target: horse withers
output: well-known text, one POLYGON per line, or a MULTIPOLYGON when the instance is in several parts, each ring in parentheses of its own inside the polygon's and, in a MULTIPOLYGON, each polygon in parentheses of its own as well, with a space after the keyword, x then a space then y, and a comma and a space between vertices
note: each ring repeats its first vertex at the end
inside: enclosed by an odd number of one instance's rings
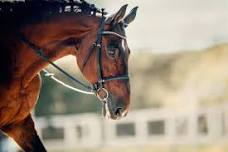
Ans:
POLYGON ((128 73, 128 60, 130 52, 126 41, 125 28, 135 19, 137 8, 136 6, 129 14, 125 16, 127 5, 122 6, 119 11, 111 16, 106 17, 104 11, 98 9, 94 6, 84 1, 72 1, 68 2, 62 1, 27 1, 25 2, 0 2, 0 72, 0 124, 1 130, 16 141, 22 148, 25 152, 42 152, 46 151, 41 141, 36 132, 33 120, 30 113, 36 103, 41 86, 41 81, 39 72, 48 65, 61 58, 68 55, 74 55, 77 59, 77 63, 84 76, 92 85, 91 89, 103 103, 103 112, 104 116, 110 119, 119 119, 127 114, 130 102, 130 89, 128 73))

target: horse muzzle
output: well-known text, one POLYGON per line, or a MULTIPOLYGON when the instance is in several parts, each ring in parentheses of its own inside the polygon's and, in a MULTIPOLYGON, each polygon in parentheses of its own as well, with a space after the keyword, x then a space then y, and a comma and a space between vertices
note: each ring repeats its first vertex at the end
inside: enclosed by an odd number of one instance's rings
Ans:
POLYGON ((123 102, 112 100, 109 98, 107 100, 102 102, 102 110, 103 116, 107 119, 118 120, 126 116, 127 114, 127 109, 126 111, 123 104, 119 104, 123 102))

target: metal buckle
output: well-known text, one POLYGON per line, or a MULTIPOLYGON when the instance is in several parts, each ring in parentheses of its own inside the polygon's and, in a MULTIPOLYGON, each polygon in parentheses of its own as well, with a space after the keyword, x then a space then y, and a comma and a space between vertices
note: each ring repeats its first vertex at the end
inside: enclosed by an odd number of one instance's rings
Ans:
POLYGON ((108 97, 109 99, 109 94, 107 90, 108 89, 106 89, 102 87, 103 88, 99 88, 96 92, 96 95, 99 100, 102 101, 107 101, 108 97), (100 96, 99 93, 103 93, 101 92, 105 93, 104 96, 100 96))
POLYGON ((101 48, 101 44, 99 44, 95 42, 95 43, 92 44, 96 47, 101 48))

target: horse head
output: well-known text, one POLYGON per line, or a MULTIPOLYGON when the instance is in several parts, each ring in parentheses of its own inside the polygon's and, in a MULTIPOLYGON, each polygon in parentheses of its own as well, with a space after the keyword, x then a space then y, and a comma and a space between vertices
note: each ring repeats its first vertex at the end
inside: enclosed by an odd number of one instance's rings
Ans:
POLYGON ((97 22, 93 29, 81 40, 81 44, 78 48, 79 52, 77 56, 77 61, 80 69, 88 81, 92 84, 98 98, 102 101, 103 105, 103 114, 106 118, 115 119, 119 119, 127 115, 130 103, 130 85, 128 73, 128 59, 130 54, 130 50, 127 43, 125 31, 126 27, 134 20, 137 12, 137 7, 134 8, 129 14, 125 16, 127 5, 123 5, 118 12, 107 18, 102 15, 102 17, 98 17, 97 22))

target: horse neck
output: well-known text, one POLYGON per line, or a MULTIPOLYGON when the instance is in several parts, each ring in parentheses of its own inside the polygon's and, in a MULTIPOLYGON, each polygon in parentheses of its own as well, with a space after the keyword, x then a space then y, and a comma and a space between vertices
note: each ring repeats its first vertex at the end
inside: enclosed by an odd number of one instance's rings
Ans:
MULTIPOLYGON (((68 15, 70 16, 62 15, 64 16, 59 16, 52 19, 47 22, 43 22, 32 25, 27 25, 23 30, 23 35, 34 44, 39 47, 43 49, 44 54, 47 55, 52 62, 61 58, 68 55, 75 55, 76 57, 75 47, 77 44, 77 40, 79 40, 89 32, 96 31, 99 25, 93 23, 98 23, 98 17, 80 16, 74 16, 68 15)), ((38 56, 33 49, 30 48, 27 44, 23 44, 20 53, 19 63, 21 68, 22 76, 22 84, 25 88, 37 74, 44 68, 49 64, 38 56)))

